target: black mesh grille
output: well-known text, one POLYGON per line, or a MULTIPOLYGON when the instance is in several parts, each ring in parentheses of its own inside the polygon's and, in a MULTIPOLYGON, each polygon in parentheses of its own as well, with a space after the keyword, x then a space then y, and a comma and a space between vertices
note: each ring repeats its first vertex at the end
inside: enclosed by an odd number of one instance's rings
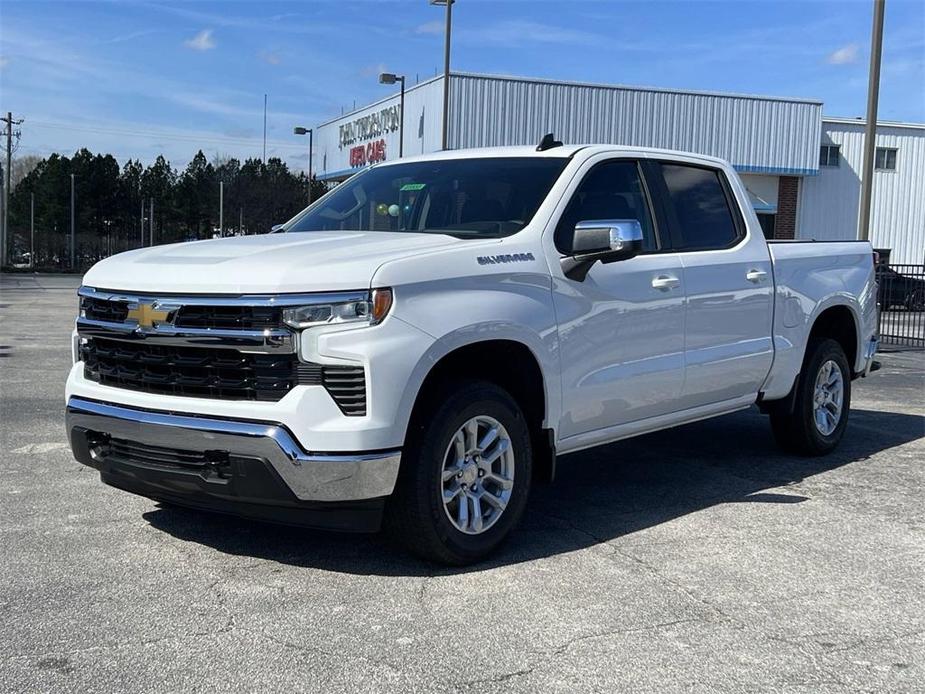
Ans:
POLYGON ((223 452, 189 451, 164 447, 148 445, 133 441, 118 439, 110 439, 105 449, 105 454, 128 462, 137 462, 175 468, 190 468, 194 469, 203 468, 209 465, 227 463, 229 454, 223 452))
MULTIPOLYGON (((260 329, 285 327, 282 321, 282 308, 267 306, 206 306, 189 305, 181 307, 173 321, 177 327, 186 328, 237 329, 260 329)), ((128 312, 128 303, 92 297, 81 297, 81 304, 84 314, 88 319, 112 322, 125 322, 128 312)))
POLYGON ((277 307, 249 306, 185 306, 180 309, 174 322, 177 327, 186 328, 254 329, 284 327, 281 318, 281 309, 277 307))
POLYGON ((93 337, 81 346, 81 358, 84 363, 86 378, 107 385, 152 393, 236 400, 277 401, 296 385, 322 385, 344 414, 350 416, 366 415, 366 394, 365 371, 362 366, 323 365, 299 362, 295 354, 276 355, 244 353, 231 349, 222 349, 161 346, 143 342, 126 342, 93 337))
POLYGON ((113 301, 88 297, 81 297, 81 306, 87 319, 111 322, 124 322, 127 316, 128 310, 127 304, 113 301))
POLYGON ((94 338, 81 347, 87 378, 108 385, 154 393, 223 399, 273 401, 278 400, 297 384, 296 355, 269 355, 244 353, 229 349, 171 347, 94 338))

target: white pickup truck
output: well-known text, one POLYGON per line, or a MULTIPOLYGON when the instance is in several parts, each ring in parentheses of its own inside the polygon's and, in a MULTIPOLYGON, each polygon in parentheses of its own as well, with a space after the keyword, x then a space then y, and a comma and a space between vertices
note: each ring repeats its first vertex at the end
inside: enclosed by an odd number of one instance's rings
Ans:
POLYGON ((608 146, 562 146, 547 137, 540 146, 446 152, 376 165, 340 185, 271 234, 161 246, 124 253, 96 264, 84 277, 73 344, 74 362, 66 387, 68 433, 76 460, 99 470, 103 482, 159 501, 285 523, 370 532, 384 525, 413 552, 438 561, 461 564, 479 560, 499 545, 521 518, 533 482, 553 479, 555 456, 757 405, 769 415, 776 440, 792 453, 821 455, 836 447, 847 425, 852 380, 869 372, 877 346, 873 251, 867 242, 766 242, 741 181, 727 162, 688 153, 608 146))

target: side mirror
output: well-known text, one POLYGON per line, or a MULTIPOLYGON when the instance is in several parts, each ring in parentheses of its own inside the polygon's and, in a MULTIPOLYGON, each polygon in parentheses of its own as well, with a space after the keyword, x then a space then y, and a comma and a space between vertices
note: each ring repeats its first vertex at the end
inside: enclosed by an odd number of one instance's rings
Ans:
POLYGON ((636 219, 625 220, 590 220, 578 222, 575 227, 572 242, 572 254, 562 259, 563 272, 570 278, 579 281, 583 281, 591 267, 599 259, 603 264, 632 258, 642 250, 643 235, 640 223, 636 219))
POLYGON ((283 224, 276 224, 271 227, 270 232, 271 233, 278 233, 282 231, 283 231, 285 225, 283 224))

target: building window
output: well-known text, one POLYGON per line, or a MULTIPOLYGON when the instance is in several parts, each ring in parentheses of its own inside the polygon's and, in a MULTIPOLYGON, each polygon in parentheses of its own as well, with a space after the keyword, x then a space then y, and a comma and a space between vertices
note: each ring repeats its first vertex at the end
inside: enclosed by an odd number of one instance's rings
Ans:
POLYGON ((827 167, 838 167, 840 163, 840 145, 821 145, 820 152, 820 166, 827 167))
POLYGON ((879 170, 896 171, 897 148, 877 147, 875 157, 875 169, 879 170))
POLYGON ((767 239, 772 239, 774 238, 776 214, 757 213, 757 217, 764 236, 767 239))

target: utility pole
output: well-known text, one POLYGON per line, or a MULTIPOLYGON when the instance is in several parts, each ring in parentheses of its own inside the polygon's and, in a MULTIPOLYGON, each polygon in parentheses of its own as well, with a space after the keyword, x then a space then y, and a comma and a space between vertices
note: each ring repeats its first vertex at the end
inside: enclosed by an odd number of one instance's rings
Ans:
POLYGON ((859 213, 858 240, 870 240, 870 223, 877 121, 884 11, 885 0, 874 0, 869 78, 866 128, 865 132, 861 200, 859 213))
POLYGON ((144 248, 144 223, 145 219, 144 214, 144 202, 142 197, 140 201, 140 248, 144 248))
POLYGON ((149 246, 153 246, 154 236, 154 201, 153 197, 150 198, 149 221, 149 246))
POLYGON ((70 245, 69 251, 70 257, 70 267, 71 271, 76 270, 76 264, 75 260, 76 250, 76 238, 75 215, 75 173, 70 173, 71 185, 71 222, 70 245))
POLYGON ((8 228, 9 214, 9 198, 11 182, 11 169, 13 126, 21 124, 24 119, 14 120, 12 113, 8 112, 5 118, 0 119, 6 124, 6 151, 5 178, 3 188, 3 208, 2 231, 0 234, 0 266, 7 263, 8 259, 9 232, 8 228))
POLYGON ((243 235, 243 207, 242 207, 240 208, 239 209, 239 235, 243 235))
POLYGON ((219 221, 219 229, 220 237, 224 237, 223 212, 223 192, 224 182, 220 180, 220 198, 219 221))

